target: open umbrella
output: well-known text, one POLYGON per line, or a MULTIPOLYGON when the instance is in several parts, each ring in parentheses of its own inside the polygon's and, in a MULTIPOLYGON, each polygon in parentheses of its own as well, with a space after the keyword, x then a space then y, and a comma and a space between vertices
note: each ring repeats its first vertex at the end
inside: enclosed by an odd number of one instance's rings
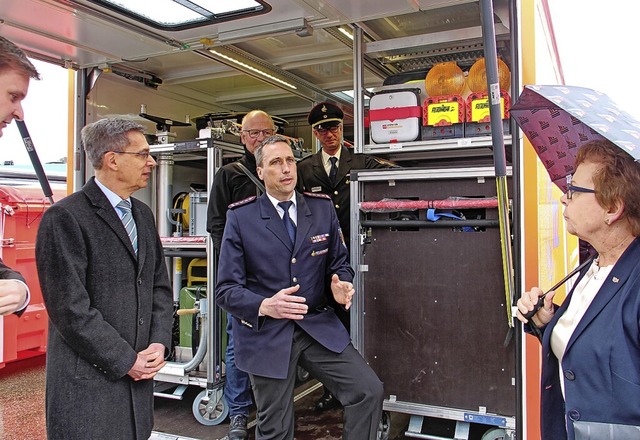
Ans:
POLYGON ((576 153, 583 144, 591 140, 606 139, 617 145, 637 160, 640 160, 640 123, 616 105, 607 95, 587 88, 568 86, 549 86, 527 85, 516 102, 511 108, 510 113, 531 143, 548 172, 553 182, 564 192, 567 188, 566 176, 573 173, 576 153))

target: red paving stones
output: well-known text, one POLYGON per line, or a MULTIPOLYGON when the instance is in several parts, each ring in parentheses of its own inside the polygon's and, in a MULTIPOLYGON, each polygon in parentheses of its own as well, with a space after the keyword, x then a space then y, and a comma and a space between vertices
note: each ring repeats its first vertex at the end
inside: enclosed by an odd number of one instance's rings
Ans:
POLYGON ((0 438, 4 440, 42 440, 46 439, 44 394, 45 396, 45 354, 36 357, 9 363, 0 370, 0 438))

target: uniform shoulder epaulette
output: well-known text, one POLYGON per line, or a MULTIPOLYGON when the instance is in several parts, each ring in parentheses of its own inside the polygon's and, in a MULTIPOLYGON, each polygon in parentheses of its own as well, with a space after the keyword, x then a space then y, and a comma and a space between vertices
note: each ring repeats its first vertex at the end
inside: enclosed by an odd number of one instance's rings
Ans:
POLYGON ((331 198, 329 195, 322 193, 318 192, 314 193, 310 192, 304 192, 303 194, 306 196, 308 196, 316 198, 321 198, 331 200, 331 198))
POLYGON ((252 202, 257 199, 257 196, 253 196, 246 198, 228 205, 228 209, 231 209, 239 207, 249 203, 252 202))

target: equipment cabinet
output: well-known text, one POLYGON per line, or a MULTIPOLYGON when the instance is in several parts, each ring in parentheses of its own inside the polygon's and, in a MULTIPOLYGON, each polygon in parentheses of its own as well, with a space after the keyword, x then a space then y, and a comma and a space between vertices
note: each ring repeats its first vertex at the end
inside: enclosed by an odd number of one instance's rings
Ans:
POLYGON ((384 410, 407 413, 413 415, 407 435, 420 435, 421 425, 428 417, 450 420, 455 426, 455 439, 468 438, 469 429, 502 430, 512 436, 515 427, 516 407, 516 350, 508 325, 501 251, 494 171, 492 167, 467 167, 463 168, 420 168, 380 170, 364 170, 352 172, 352 232, 351 246, 357 296, 351 312, 353 342, 385 384, 384 410), (393 207, 398 200, 407 204, 402 207, 393 207), (428 208, 415 206, 434 206, 429 214, 428 208))

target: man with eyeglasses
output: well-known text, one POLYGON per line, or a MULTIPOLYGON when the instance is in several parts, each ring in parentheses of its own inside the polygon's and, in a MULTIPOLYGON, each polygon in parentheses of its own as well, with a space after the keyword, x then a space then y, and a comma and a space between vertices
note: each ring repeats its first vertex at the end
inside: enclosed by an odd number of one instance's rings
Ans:
POLYGON ((143 126, 129 119, 107 118, 88 125, 81 132, 82 144, 95 173, 80 190, 57 202, 44 213, 38 231, 36 243, 36 263, 43 295, 49 317, 49 327, 46 368, 46 413, 47 435, 49 439, 94 439, 103 438, 148 440, 153 429, 153 378, 163 366, 172 335, 173 309, 172 291, 167 271, 162 244, 157 233, 154 214, 148 206, 130 195, 146 186, 156 163, 150 155, 143 126))
MULTIPOLYGON (((271 116, 262 110, 253 110, 245 115, 242 121, 240 139, 244 146, 244 155, 237 161, 223 166, 215 175, 209 198, 207 221, 207 230, 211 235, 216 255, 219 255, 226 219, 226 215, 230 205, 253 196, 258 196, 263 192, 262 185, 257 173, 254 153, 258 145, 265 139, 276 133, 276 128, 271 116)), ((252 403, 249 375, 235 366, 234 343, 232 333, 232 319, 228 314, 227 325, 228 340, 225 355, 225 373, 224 396, 229 407, 230 421, 228 436, 228 440, 243 440, 247 438, 247 421, 252 403)))
POLYGON ((312 108, 308 115, 308 122, 313 129, 313 133, 321 145, 321 150, 316 154, 307 156, 298 163, 298 189, 302 192, 323 193, 328 195, 332 198, 347 245, 349 246, 350 226, 350 173, 352 169, 370 169, 396 167, 393 163, 365 154, 357 154, 343 144, 343 124, 344 112, 337 106, 328 102, 322 102, 312 108))
MULTIPOLYGON (((322 193, 329 195, 333 202, 347 247, 350 247, 350 173, 352 169, 394 168, 395 164, 364 154, 356 154, 344 145, 343 138, 343 124, 344 112, 337 106, 328 102, 322 102, 313 107, 308 115, 308 122, 313 129, 313 133, 320 143, 322 148, 318 153, 306 157, 299 162, 297 167, 298 181, 297 189, 301 192, 322 193)), ((324 395, 316 402, 316 410, 321 411, 337 407, 339 403, 325 387, 324 395)), ((332 303, 340 320, 346 328, 350 330, 350 317, 348 312, 336 304, 332 303)))
MULTIPOLYGON (((23 119, 24 113, 22 106, 22 101, 27 95, 29 84, 31 78, 40 79, 39 73, 21 49, 7 39, 0 37, 0 138, 2 134, 2 130, 15 119, 23 119)), ((24 279, 21 274, 5 265, 0 258, 0 316, 15 313, 20 316, 29 304, 29 291, 24 279)))

